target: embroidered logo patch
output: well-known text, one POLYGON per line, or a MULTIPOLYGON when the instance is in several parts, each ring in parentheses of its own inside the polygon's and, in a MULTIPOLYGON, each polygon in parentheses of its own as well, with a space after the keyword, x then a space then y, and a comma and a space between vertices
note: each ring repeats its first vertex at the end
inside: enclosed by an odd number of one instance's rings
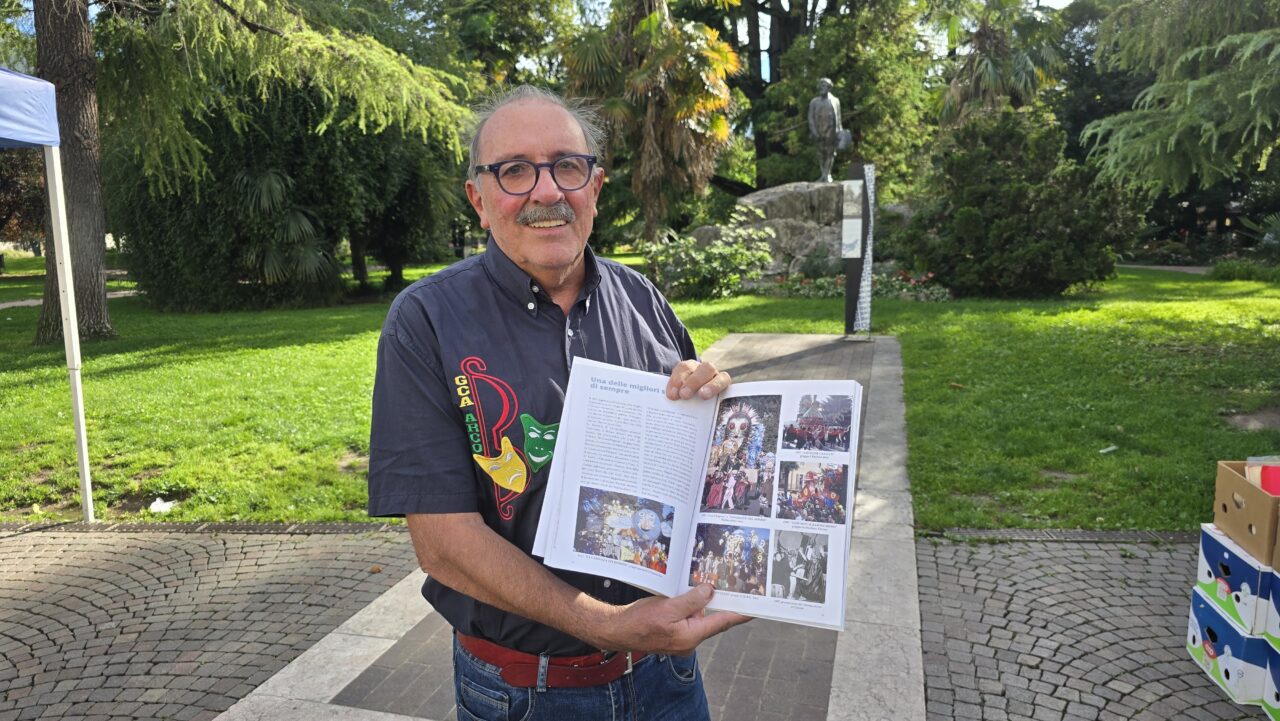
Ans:
POLYGON ((523 449, 532 471, 537 472, 552 460, 559 423, 545 424, 539 422, 529 414, 520 414, 520 418, 524 432, 524 442, 523 449))
POLYGON ((487 366, 483 359, 471 355, 460 362, 460 374, 454 378, 458 407, 462 412, 473 457, 495 485, 495 502, 500 518, 511 521, 515 513, 513 503, 527 487, 529 472, 522 454, 504 434, 514 423, 518 413, 519 403, 516 393, 507 382, 486 372, 487 366))
POLYGON ((473 456, 476 461, 496 485, 515 494, 521 494, 525 489, 527 484, 528 476, 524 463, 515 450, 509 438, 501 437, 500 453, 492 457, 477 454, 473 456))

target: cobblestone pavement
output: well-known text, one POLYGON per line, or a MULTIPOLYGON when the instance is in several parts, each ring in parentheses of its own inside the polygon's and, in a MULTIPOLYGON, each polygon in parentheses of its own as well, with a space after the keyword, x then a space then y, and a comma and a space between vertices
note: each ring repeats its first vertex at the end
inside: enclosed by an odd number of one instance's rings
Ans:
POLYGON ((1183 647, 1197 556, 1196 543, 1003 542, 973 543, 920 539, 917 544, 928 718, 1025 721, 1192 721, 1265 718, 1258 707, 1236 707, 1192 661, 1183 647))
POLYGON ((0 538, 0 721, 20 719, 212 719, 410 572, 414 561, 407 534, 389 531, 334 535, 226 534, 154 532, 55 532, 27 532, 0 538))

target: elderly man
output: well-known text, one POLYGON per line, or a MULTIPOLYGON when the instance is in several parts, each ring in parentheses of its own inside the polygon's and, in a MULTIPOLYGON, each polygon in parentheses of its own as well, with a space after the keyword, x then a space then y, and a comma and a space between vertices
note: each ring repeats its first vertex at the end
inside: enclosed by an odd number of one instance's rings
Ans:
POLYGON ((419 564, 429 576, 422 594, 454 628, 455 687, 459 719, 593 719, 597 718, 702 719, 709 717, 694 650, 701 641, 747 619, 732 613, 703 614, 714 590, 704 585, 672 599, 660 598, 608 579, 546 567, 531 555, 554 442, 571 364, 577 356, 670 375, 666 390, 670 399, 711 398, 730 384, 728 375, 696 359, 690 336, 660 294, 646 279, 618 264, 595 257, 587 244, 605 174, 596 161, 602 134, 588 112, 547 91, 525 86, 508 92, 480 111, 472 144, 467 195, 489 237, 487 251, 410 286, 393 302, 380 337, 370 445, 370 515, 405 515, 419 564))

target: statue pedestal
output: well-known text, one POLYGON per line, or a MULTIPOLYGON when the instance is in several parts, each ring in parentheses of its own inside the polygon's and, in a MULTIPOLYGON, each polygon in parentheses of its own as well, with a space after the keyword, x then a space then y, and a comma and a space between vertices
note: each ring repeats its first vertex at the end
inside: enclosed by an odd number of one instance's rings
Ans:
MULTIPOLYGON (((807 263, 824 263, 833 270, 839 267, 841 255, 841 233, 843 217, 843 186, 839 183, 795 182, 763 189, 738 199, 738 203, 762 210, 765 219, 748 227, 767 228, 774 230, 774 237, 769 241, 774 260, 766 275, 775 276, 798 272, 807 263)), ((702 242, 710 242, 720 236, 721 230, 718 226, 704 226, 693 231, 693 236, 702 242)))

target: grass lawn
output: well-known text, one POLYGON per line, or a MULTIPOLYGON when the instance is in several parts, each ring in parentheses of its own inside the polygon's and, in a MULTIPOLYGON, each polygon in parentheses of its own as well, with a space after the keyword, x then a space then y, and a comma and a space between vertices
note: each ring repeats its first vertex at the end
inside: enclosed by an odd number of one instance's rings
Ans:
MULTIPOLYGON (((36 257, 27 252, 4 251, 5 269, 0 275, 0 303, 25 300, 40 299, 43 294, 45 259, 41 257, 36 257)), ((132 281, 122 280, 107 280, 107 291, 133 290, 136 286, 132 281)))
POLYGON ((1228 426, 1225 415, 1280 404, 1280 286, 1251 282, 1219 282, 1180 273, 1122 269, 1118 279, 1070 300, 1038 302, 970 301, 942 304, 878 303, 872 317, 880 330, 898 335, 903 347, 911 478, 919 528, 972 527, 1016 527, 1190 529, 1211 518, 1215 461, 1280 452, 1280 431, 1241 432, 1228 426))
MULTIPOLYGON (((1280 450, 1280 433, 1228 431, 1222 413, 1280 403, 1275 358, 1280 357, 1280 288, 1247 282, 1217 283, 1197 277, 1151 271, 1126 271, 1100 291, 1064 301, 1038 303, 982 301, 930 304, 893 300, 876 301, 876 331, 897 334, 903 341, 912 477, 921 529, 961 525, 1186 529, 1209 517, 1214 460, 1280 450)), ((383 303, 303 310, 220 314, 163 314, 150 311, 139 298, 112 300, 112 316, 121 338, 84 345, 84 383, 99 517, 149 516, 143 509, 157 496, 182 502, 164 520, 331 520, 364 518, 364 458, 377 331, 387 308, 383 303)), ((30 347, 37 308, 15 308, 0 313, 0 508, 8 518, 76 517, 77 483, 62 347, 30 347)), ((841 332, 843 301, 748 297, 713 302, 675 304, 701 349, 729 332, 841 332)))
POLYGON ((4 273, 0 274, 0 279, 6 279, 12 276, 33 275, 44 275, 45 259, 41 257, 37 257, 28 252, 7 250, 0 253, 4 256, 5 264, 4 273))

